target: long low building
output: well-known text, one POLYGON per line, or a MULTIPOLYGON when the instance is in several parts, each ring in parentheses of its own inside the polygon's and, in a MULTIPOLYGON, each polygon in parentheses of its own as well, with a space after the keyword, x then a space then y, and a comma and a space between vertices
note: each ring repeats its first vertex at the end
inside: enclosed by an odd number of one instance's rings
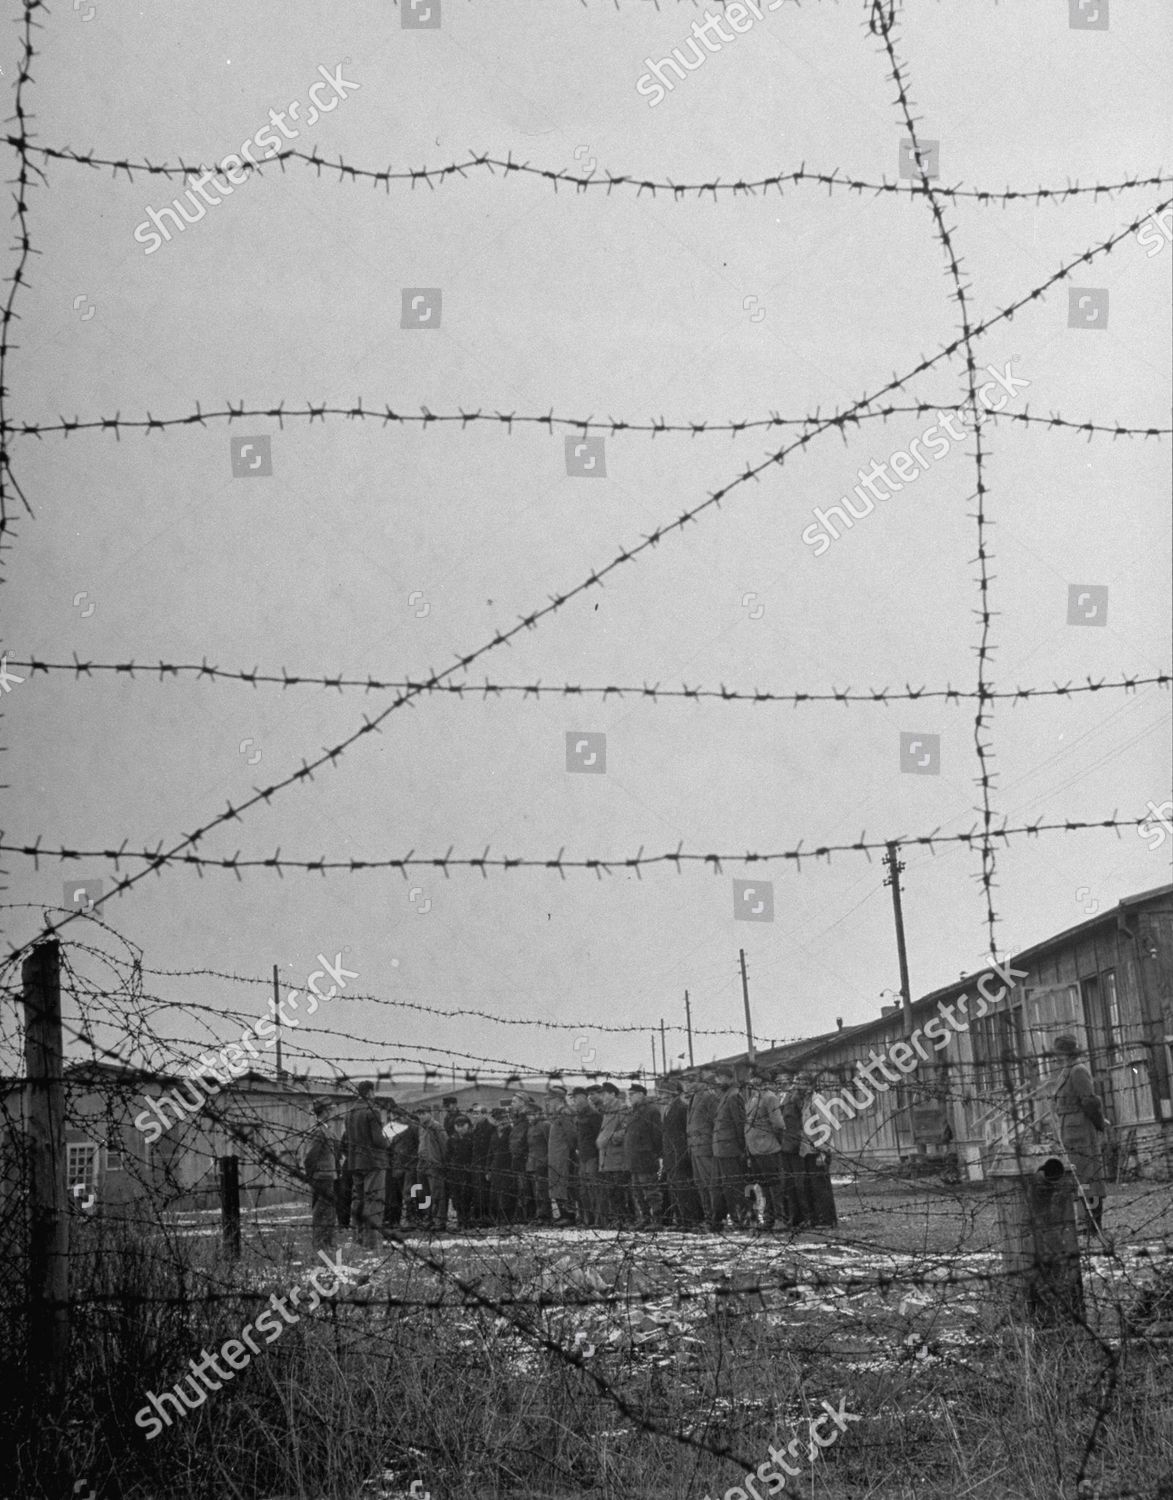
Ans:
MULTIPOLYGON (((1115 906, 1001 961, 1003 979, 988 968, 913 1001, 910 1027, 899 1006, 886 1006, 874 1021, 756 1053, 759 1061, 800 1067, 815 1075, 829 1147, 869 1167, 900 1163, 913 1157, 956 1155, 963 1174, 980 1179, 993 1151, 1010 1130, 1012 1112, 1043 1108, 1053 1038, 1064 1031, 1076 1036, 1113 1129, 1114 1161, 1154 1178, 1173 1176, 1173 883, 1123 899, 1115 906)), ((785 1022, 763 1017, 765 1029, 785 1022)), ((725 1061, 744 1062, 745 1053, 725 1061)))

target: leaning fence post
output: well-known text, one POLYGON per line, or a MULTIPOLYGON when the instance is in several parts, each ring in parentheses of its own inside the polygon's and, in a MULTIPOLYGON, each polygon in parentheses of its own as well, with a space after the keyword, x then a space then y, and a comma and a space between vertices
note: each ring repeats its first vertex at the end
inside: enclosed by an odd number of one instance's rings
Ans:
POLYGON ((28 1365, 34 1385, 60 1394, 64 1393, 69 1341, 69 1241, 64 1134, 64 1097, 59 960, 60 942, 51 940, 36 944, 21 966, 25 1020, 25 1128, 27 1133, 29 1278, 28 1365))
POLYGON ((232 1259, 238 1259, 241 1251, 239 1161, 235 1155, 225 1155, 218 1158, 222 1245, 225 1253, 232 1259))

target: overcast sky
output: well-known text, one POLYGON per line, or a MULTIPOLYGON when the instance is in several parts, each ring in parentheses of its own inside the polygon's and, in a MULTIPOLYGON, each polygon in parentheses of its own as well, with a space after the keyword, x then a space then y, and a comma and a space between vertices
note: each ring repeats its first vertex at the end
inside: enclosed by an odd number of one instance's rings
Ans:
MULTIPOLYGON (((152 254, 134 229, 181 192, 180 182, 53 161, 29 202, 35 256, 8 380, 11 416, 33 422, 319 403, 688 422, 826 413, 876 391, 957 336, 958 309, 925 198, 798 185, 768 195, 703 197, 568 188, 487 172, 387 190, 294 163, 252 177, 152 254), (439 328, 401 328, 404 288, 440 288, 439 328)), ((182 662, 399 680, 446 668, 792 438, 794 430, 605 438, 604 474, 567 475, 564 430, 401 426, 333 419, 16 439, 14 469, 33 507, 8 555, 5 646, 13 659, 182 662), (272 475, 234 478, 230 441, 268 436, 272 475)), ((440 27, 407 28, 386 1, 182 8, 85 0, 45 16, 29 95, 39 143, 152 162, 218 162, 299 100, 296 147, 367 169, 437 167, 481 151, 550 168, 702 183, 810 169, 896 182, 904 131, 884 55, 859 3, 783 4, 722 45, 657 104, 636 88, 648 64, 684 46, 701 10, 678 3, 443 3, 440 27), (354 86, 329 114, 305 124, 310 86, 339 67, 354 86)), ((638 851, 765 851, 974 827, 973 701, 874 705, 457 699, 437 693, 399 711, 327 769, 202 840, 202 854, 378 859, 407 853, 622 858, 638 851), (567 733, 606 735, 606 774, 567 772, 567 733), (939 774, 901 771, 900 735, 939 736, 939 774)), ((773 867, 774 922, 735 921, 732 866, 626 873, 330 874, 169 870, 102 908, 155 967, 265 975, 276 962, 289 986, 344 949, 352 993, 529 1018, 646 1026, 682 1022, 686 986, 698 1028, 741 1025, 737 947, 746 947, 758 1037, 788 1038, 870 1018, 898 979, 890 902, 879 863, 844 854, 827 864, 773 867)), ((826 433, 475 667, 472 681, 727 687, 788 692, 976 683, 973 444, 960 441, 825 549, 801 534, 868 469, 927 432, 931 414, 826 433)), ((389 695, 54 674, 5 694, 9 841, 84 848, 167 844, 351 734, 389 695)), ((1119 182, 1169 164, 1170 11, 1158 0, 1112 6, 1109 30, 1070 27, 1067 0, 902 5, 896 34, 924 138, 939 141, 939 185, 997 189, 1119 182)), ((1169 441, 1094 437, 1001 421, 985 427, 997 689, 1169 670, 1169 441), (1107 588, 1107 624, 1068 625, 1069 585, 1107 588)), ((978 339, 978 360, 1028 381, 1009 408, 1136 427, 1169 427, 1170 245, 1157 234, 1084 266, 1074 285, 1108 292, 1106 326, 1070 327, 1068 281, 978 339)), ((1138 817, 1170 794, 1167 691, 997 704, 991 723, 998 819, 1138 817)), ((977 322, 1170 196, 1168 184, 1058 203, 945 204, 977 322)), ((1128 829, 1019 839, 997 850, 999 946, 1024 946, 1168 876, 1168 853, 1128 829)), ((648 1037, 455 1021, 335 1000, 315 1023, 368 1037, 378 1051, 319 1035, 326 1057, 416 1055, 414 1044, 537 1067, 630 1069, 650 1062, 648 1037)), ((906 853, 905 907, 914 994, 975 968, 988 948, 978 854, 958 845, 906 853)), ((8 855, 11 940, 27 941, 69 877, 111 878, 101 859, 65 867, 8 855)), ((265 991, 207 978, 150 980, 164 998, 261 1012, 265 991)), ((902 402, 963 400, 964 366, 955 357, 912 381, 902 402)), ((10 26, 0 62, 11 90, 19 31, 10 26)), ((200 1033, 179 1009, 159 1024, 177 1038, 200 1033)))

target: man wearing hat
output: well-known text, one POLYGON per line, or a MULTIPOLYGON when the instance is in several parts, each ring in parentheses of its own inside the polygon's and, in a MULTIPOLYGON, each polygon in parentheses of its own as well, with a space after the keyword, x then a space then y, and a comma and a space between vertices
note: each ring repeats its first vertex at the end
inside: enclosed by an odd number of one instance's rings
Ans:
POLYGON ((320 1099, 313 1103, 314 1124, 309 1133, 303 1159, 303 1170, 310 1184, 311 1196, 312 1249, 330 1251, 334 1249, 336 1224, 335 1185, 336 1170, 334 1140, 329 1128, 334 1106, 330 1100, 320 1099))
POLYGON ((386 1172, 389 1162, 389 1153, 382 1129, 383 1123, 380 1112, 373 1102, 374 1083, 366 1079, 357 1086, 357 1099, 348 1112, 346 1119, 346 1134, 349 1165, 354 1178, 355 1200, 352 1215, 352 1234, 365 1249, 376 1250, 381 1246, 386 1172), (358 1201, 360 1189, 362 1196, 360 1208, 358 1201))
POLYGON ((454 1132, 454 1122, 459 1110, 457 1095, 442 1096, 441 1103, 443 1110, 443 1117, 442 1124, 447 1136, 451 1137, 454 1132))
POLYGON ((531 1101, 527 1110, 528 1120, 526 1169, 533 1205, 533 1218, 540 1223, 550 1223, 553 1218, 549 1190, 549 1152, 550 1118, 540 1105, 531 1101))
POLYGON ((601 1225, 604 1219, 600 1188, 598 1136, 603 1122, 600 1106, 601 1090, 593 1087, 589 1090, 577 1086, 571 1092, 571 1107, 576 1133, 576 1184, 577 1220, 580 1224, 601 1225))
POLYGON ((704 1222, 711 1226, 714 1221, 715 1210, 714 1191, 716 1171, 713 1154, 713 1130, 716 1110, 719 1099, 712 1070, 703 1068, 695 1075, 686 1080, 685 1091, 688 1097, 687 1138, 689 1157, 693 1180, 700 1198, 704 1222))
POLYGON ((513 1210, 516 1221, 525 1222, 532 1216, 532 1192, 526 1167, 529 1123, 528 1096, 519 1093, 512 1096, 510 1103, 511 1124, 509 1132, 510 1166, 513 1179, 513 1210))
POLYGON ((419 1147, 419 1129, 416 1117, 399 1108, 392 1099, 388 1108, 389 1123, 384 1132, 391 1140, 387 1193, 384 1211, 384 1225, 395 1230, 402 1222, 413 1227, 418 1216, 418 1194, 415 1200, 409 1194, 415 1182, 419 1147))
POLYGON ((746 1140, 750 1177, 760 1188, 763 1198, 762 1231, 766 1232, 788 1225, 788 1215, 783 1184, 782 1153, 782 1137, 785 1129, 778 1095, 773 1086, 773 1079, 764 1069, 758 1069, 751 1075, 746 1106, 746 1140))
POLYGON ((488 1153, 488 1171, 489 1191, 487 1215, 490 1221, 499 1227, 512 1222, 516 1209, 516 1194, 510 1159, 510 1116, 506 1102, 491 1109, 490 1119, 493 1130, 488 1153))
POLYGON ((661 1210, 659 1179, 662 1149, 662 1130, 659 1114, 650 1102, 647 1089, 641 1083, 633 1083, 628 1090, 630 1113, 624 1141, 625 1164, 630 1175, 631 1191, 636 1216, 635 1229, 652 1229, 659 1226, 661 1210))
POLYGON ((577 1141, 575 1122, 569 1108, 567 1090, 561 1083, 551 1083, 548 1090, 549 1133, 548 1140, 548 1195, 558 1216, 558 1226, 565 1228, 572 1224, 574 1219, 572 1177, 577 1141))
POLYGON ((491 1156, 495 1133, 494 1123, 484 1105, 472 1104, 467 1111, 472 1123, 473 1149, 473 1200, 472 1211, 474 1222, 481 1225, 488 1223, 490 1219, 490 1188, 491 1156))
POLYGON ((714 1069, 719 1095, 714 1117, 713 1148, 715 1179, 713 1194, 714 1215, 710 1222, 712 1229, 721 1230, 727 1215, 734 1227, 744 1227, 747 1217, 744 1194, 747 1183, 745 1165, 746 1150, 745 1137, 746 1108, 735 1071, 732 1067, 721 1065, 714 1069))
POLYGON ((701 1221, 700 1199, 693 1181, 690 1166, 687 1128, 688 1106, 684 1094, 684 1086, 678 1075, 664 1075, 657 1080, 657 1100, 662 1111, 661 1125, 664 1179, 667 1199, 666 1210, 670 1207, 679 1229, 694 1229, 701 1221))
POLYGON ((602 1121, 597 1140, 599 1153, 600 1191, 604 1212, 604 1221, 608 1227, 618 1227, 628 1219, 629 1213, 626 1165, 624 1147, 627 1115, 619 1088, 609 1080, 601 1085, 599 1105, 602 1121))
POLYGON ((798 1076, 792 1068, 781 1066, 775 1070, 774 1076, 780 1099, 782 1130, 779 1138, 781 1147, 782 1192, 785 1209, 785 1222, 791 1229, 798 1229, 806 1216, 801 1188, 803 1128, 803 1096, 797 1085, 798 1076))
POLYGON ((1080 1048, 1075 1035, 1064 1033, 1054 1037, 1051 1049, 1059 1064, 1053 1083, 1051 1110, 1055 1129, 1083 1195, 1088 1230, 1101 1231, 1106 1186, 1101 1145, 1106 1122, 1101 1102, 1096 1094, 1089 1069, 1079 1058, 1080 1048))

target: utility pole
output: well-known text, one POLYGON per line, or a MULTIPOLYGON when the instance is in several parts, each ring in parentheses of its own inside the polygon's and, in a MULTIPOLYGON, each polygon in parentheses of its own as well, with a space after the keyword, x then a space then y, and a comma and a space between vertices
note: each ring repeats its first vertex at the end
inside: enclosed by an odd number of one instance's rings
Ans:
MULTIPOLYGON (((891 885, 899 967, 904 1036, 907 1040, 913 1034, 913 1023, 900 883, 900 874, 906 867, 899 857, 897 842, 887 842, 884 862, 890 871, 883 884, 891 885)), ((912 1090, 909 1091, 908 1129, 910 1145, 914 1141, 912 1090)))
POLYGON ((660 1024, 661 1058, 662 1066, 662 1070, 665 1075, 668 1072, 665 1037, 665 1023, 661 1017, 660 1024))
POLYGON ((744 949, 739 949, 740 967, 745 1015, 748 1059, 751 1064, 755 1061, 756 1056, 753 1037, 745 956, 744 949))
POLYGON ((25 1019, 25 1123, 28 1155, 29 1255, 28 1367, 40 1392, 63 1398, 69 1343, 69 1231, 64 1134, 64 1101, 60 982, 60 943, 55 939, 36 944, 21 966, 25 1019))
POLYGON ((654 1083, 657 1068, 656 1057, 655 1035, 654 1030, 650 1035, 651 1050, 652 1056, 652 1063, 651 1078, 654 1083))
POLYGON ((686 1025, 688 1040, 688 1048, 689 1064, 690 1068, 694 1067, 690 1001, 687 988, 684 993, 684 1000, 686 1016, 686 1025))
POLYGON ((891 886, 895 923, 905 1037, 911 1036, 913 1029, 910 991, 899 875, 906 868, 898 855, 898 846, 894 841, 886 844, 885 864, 889 870, 889 875, 884 879, 884 884, 891 886))
POLYGON ((276 1030, 275 1064, 276 1080, 280 1083, 283 1074, 282 1063, 281 1023, 279 977, 278 965, 274 963, 272 972, 273 986, 273 1005, 276 1030))

